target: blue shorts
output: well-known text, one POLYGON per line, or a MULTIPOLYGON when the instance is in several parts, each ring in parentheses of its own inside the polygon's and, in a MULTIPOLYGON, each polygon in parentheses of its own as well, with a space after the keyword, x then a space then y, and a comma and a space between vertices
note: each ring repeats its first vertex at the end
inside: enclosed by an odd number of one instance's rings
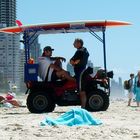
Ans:
POLYGON ((76 68, 74 69, 76 81, 78 88, 79 90, 80 78, 81 74, 85 69, 85 67, 80 67, 82 68, 76 68))

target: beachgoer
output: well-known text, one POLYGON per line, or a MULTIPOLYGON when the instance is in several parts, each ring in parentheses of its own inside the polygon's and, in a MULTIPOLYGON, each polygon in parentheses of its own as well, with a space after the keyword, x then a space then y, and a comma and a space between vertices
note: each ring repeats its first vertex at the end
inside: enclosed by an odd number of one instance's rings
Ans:
POLYGON ((131 104, 133 97, 134 93, 133 92, 134 84, 133 79, 134 81, 134 74, 130 74, 130 79, 128 81, 129 86, 128 93, 128 106, 131 106, 131 104))
POLYGON ((74 44, 74 46, 77 50, 74 55, 70 60, 70 64, 74 67, 75 76, 77 84, 79 89, 79 93, 81 102, 81 107, 84 108, 85 108, 86 104, 86 92, 83 90, 79 88, 80 78, 81 73, 86 69, 86 67, 88 60, 89 54, 86 48, 84 47, 83 46, 84 43, 82 39, 77 39, 79 38, 75 39, 73 46, 74 44))
POLYGON ((138 71, 138 73, 136 77, 135 76, 134 85, 134 93, 136 97, 135 97, 138 108, 140 105, 140 71, 138 71))
POLYGON ((8 92, 7 93, 5 97, 1 96, 0 97, 1 101, 0 99, 0 104, 5 106, 6 107, 21 107, 22 106, 20 101, 16 100, 15 97, 16 96, 15 93, 14 93, 10 91, 8 92))
POLYGON ((39 57, 39 76, 42 80, 47 82, 48 81, 55 81, 59 79, 65 79, 74 81, 75 80, 74 78, 70 76, 68 72, 62 69, 61 61, 65 61, 65 58, 61 57, 52 57, 52 51, 53 51, 55 50, 50 47, 51 46, 46 46, 43 50, 43 52, 42 57, 39 57))

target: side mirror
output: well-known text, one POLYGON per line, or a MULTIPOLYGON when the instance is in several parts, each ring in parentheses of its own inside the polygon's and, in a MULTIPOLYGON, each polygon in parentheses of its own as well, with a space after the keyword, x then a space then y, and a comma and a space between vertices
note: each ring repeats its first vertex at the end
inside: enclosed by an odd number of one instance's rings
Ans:
POLYGON ((111 72, 107 72, 107 77, 112 78, 113 78, 114 74, 113 71, 109 71, 111 72))
POLYGON ((93 72, 93 68, 89 67, 86 69, 86 70, 88 74, 92 74, 93 72))

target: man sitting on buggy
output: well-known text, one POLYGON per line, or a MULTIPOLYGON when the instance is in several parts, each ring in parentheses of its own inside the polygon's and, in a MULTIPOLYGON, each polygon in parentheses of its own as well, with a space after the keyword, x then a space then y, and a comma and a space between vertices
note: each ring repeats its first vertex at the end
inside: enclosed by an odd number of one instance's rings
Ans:
POLYGON ((43 50, 43 52, 42 57, 39 57, 39 76, 42 80, 46 82, 51 81, 55 81, 59 79, 64 79, 72 81, 75 81, 75 79, 69 75, 69 73, 63 69, 62 68, 61 61, 66 61, 65 58, 61 57, 52 57, 52 51, 53 51, 55 50, 50 47, 50 46, 46 46, 43 50))

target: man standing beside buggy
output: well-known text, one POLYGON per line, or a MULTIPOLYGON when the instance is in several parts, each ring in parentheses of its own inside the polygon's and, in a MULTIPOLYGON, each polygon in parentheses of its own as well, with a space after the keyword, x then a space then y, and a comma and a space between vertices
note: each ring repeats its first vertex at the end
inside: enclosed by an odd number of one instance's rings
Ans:
POLYGON ((75 39, 73 46, 74 44, 74 46, 77 50, 74 55, 70 60, 70 64, 74 67, 75 76, 77 84, 79 89, 79 93, 81 102, 81 107, 84 108, 85 108, 86 104, 86 93, 84 89, 83 88, 79 88, 81 87, 80 82, 80 78, 81 74, 86 68, 86 67, 88 60, 89 54, 86 48, 84 47, 83 46, 84 43, 82 39, 76 38, 78 39, 75 39))
POLYGON ((133 91, 134 85, 134 74, 130 74, 130 79, 128 81, 129 86, 128 93, 128 106, 131 106, 131 103, 134 95, 133 91))

